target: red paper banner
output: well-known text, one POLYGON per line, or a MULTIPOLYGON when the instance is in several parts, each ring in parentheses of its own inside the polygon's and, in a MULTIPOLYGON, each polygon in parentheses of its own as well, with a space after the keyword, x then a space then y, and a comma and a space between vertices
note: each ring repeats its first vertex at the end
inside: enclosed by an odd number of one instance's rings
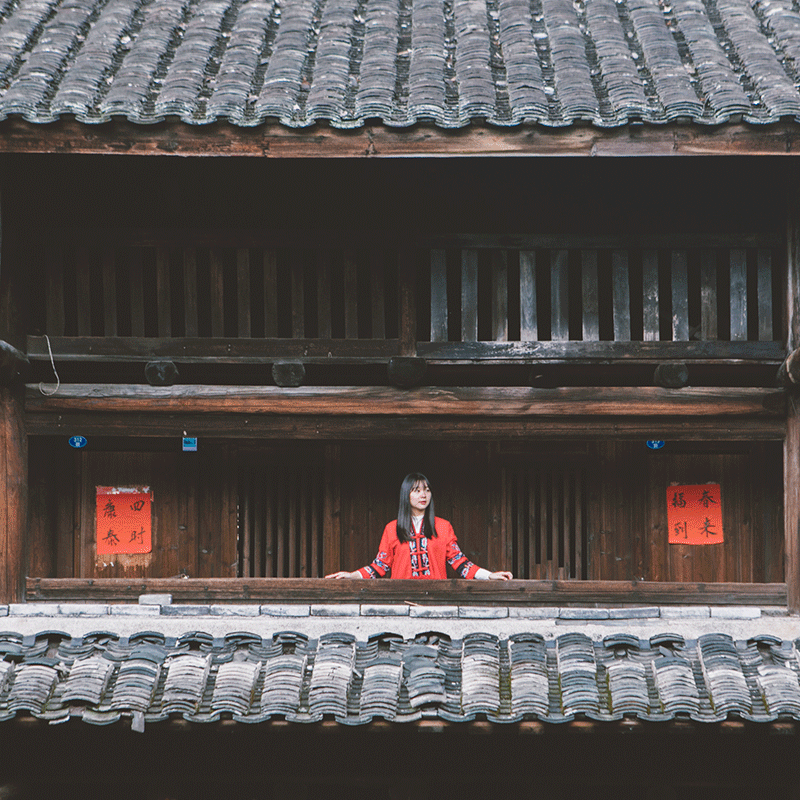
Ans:
POLYGON ((97 554, 138 554, 152 552, 152 493, 148 487, 109 487, 97 486, 96 491, 96 532, 97 554))
POLYGON ((667 487, 667 496, 669 536, 668 540, 670 544, 700 545, 723 543, 723 534, 721 504, 721 490, 719 484, 705 484, 703 485, 684 485, 667 487))

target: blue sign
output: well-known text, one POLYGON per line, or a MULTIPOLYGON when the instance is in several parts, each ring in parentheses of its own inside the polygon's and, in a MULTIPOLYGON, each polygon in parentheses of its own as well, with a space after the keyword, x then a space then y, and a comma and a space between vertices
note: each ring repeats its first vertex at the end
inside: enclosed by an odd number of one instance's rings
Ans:
POLYGON ((82 436, 71 436, 68 441, 70 446, 74 448, 79 449, 84 448, 87 444, 87 439, 82 436))
POLYGON ((659 450, 665 446, 665 442, 661 440, 648 440, 646 443, 647 447, 652 450, 659 450))
POLYGON ((196 452, 198 448, 198 442, 197 437, 183 437, 183 443, 182 448, 184 452, 196 452))

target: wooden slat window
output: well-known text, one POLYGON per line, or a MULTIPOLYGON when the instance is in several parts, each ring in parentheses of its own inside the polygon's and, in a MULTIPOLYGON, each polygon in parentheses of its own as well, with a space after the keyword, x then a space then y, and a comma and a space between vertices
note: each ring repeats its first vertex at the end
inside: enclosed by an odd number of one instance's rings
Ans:
POLYGON ((774 341, 778 338, 776 285, 777 253, 769 248, 678 247, 674 248, 488 248, 438 249, 428 250, 430 317, 423 320, 420 341, 471 343, 553 341, 613 342, 774 341))
MULTIPOLYGON (((382 249, 214 246, 95 244, 85 245, 52 245, 42 255, 46 276, 44 301, 34 311, 34 328, 51 336, 83 337, 222 338, 336 339, 355 340, 396 338, 398 334, 398 253, 382 249)), ((499 313, 499 324, 503 324, 506 313, 499 313)))
POLYGON ((436 249, 431 252, 431 341, 438 342, 448 341, 448 311, 446 254, 444 250, 436 249))
POLYGON ((323 573, 323 540, 324 518, 323 497, 324 479, 322 465, 286 450, 277 450, 252 456, 240 466, 238 496, 239 518, 238 553, 238 576, 243 577, 321 577, 323 573))
POLYGON ((658 341, 660 337, 659 288, 658 254, 656 250, 645 250, 642 254, 641 265, 643 306, 642 321, 642 341, 658 341))
POLYGON ((730 337, 732 341, 747 341, 747 312, 748 308, 747 297, 747 272, 746 251, 739 249, 730 250, 730 337))
POLYGON ((98 242, 48 245, 42 257, 46 275, 43 300, 32 311, 32 330, 54 337, 188 338, 403 341, 406 354, 413 354, 417 343, 495 343, 536 342, 778 342, 782 337, 779 292, 783 264, 777 248, 760 246, 702 246, 702 239, 670 247, 599 246, 577 239, 540 246, 541 238, 504 247, 489 237, 472 237, 467 246, 388 248, 373 245, 265 245, 98 242))
POLYGON ((505 488, 506 528, 510 537, 514 575, 521 578, 555 580, 587 578, 586 509, 587 497, 585 468, 580 466, 515 464, 506 466, 503 471, 503 483, 505 488))
POLYGON ((508 341, 508 283, 507 278, 508 268, 506 251, 498 250, 492 252, 492 337, 494 341, 508 341))
POLYGON ((551 268, 550 275, 551 297, 551 339, 555 341, 565 341, 569 339, 569 304, 568 251, 564 250, 551 251, 550 258, 551 268))

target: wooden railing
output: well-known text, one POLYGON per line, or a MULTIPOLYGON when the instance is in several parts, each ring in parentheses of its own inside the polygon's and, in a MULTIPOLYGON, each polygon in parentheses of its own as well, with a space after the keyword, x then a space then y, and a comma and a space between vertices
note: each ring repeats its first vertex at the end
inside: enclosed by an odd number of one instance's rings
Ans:
POLYGON ((139 595, 147 593, 170 593, 174 602, 194 602, 335 603, 342 602, 434 604, 439 603, 474 605, 581 605, 602 603, 643 604, 765 605, 778 606, 786 604, 786 584, 704 583, 700 584, 633 581, 513 581, 501 583, 485 581, 396 581, 333 581, 321 579, 163 579, 74 579, 29 577, 26 582, 27 600, 117 602, 136 602, 139 595))
POLYGON ((689 240, 670 246, 617 246, 588 241, 568 249, 566 240, 541 247, 533 240, 510 247, 478 246, 431 250, 430 268, 430 344, 420 344, 420 353, 431 358, 512 358, 527 355, 540 358, 662 358, 671 356, 717 358, 767 357, 780 333, 777 256, 770 246, 746 247, 747 240, 708 247, 689 240))
POLYGON ((353 237, 307 239, 302 235, 198 234, 170 237, 129 233, 73 235, 44 249, 40 263, 29 265, 44 276, 42 298, 32 307, 29 353, 35 359, 49 358, 45 333, 59 359, 126 360, 157 357, 196 361, 260 363, 280 358, 385 362, 394 354, 416 354, 432 360, 705 359, 780 359, 783 353, 780 290, 783 265, 776 237, 743 235, 723 237, 694 236, 637 238, 532 236, 467 236, 403 242, 353 237))

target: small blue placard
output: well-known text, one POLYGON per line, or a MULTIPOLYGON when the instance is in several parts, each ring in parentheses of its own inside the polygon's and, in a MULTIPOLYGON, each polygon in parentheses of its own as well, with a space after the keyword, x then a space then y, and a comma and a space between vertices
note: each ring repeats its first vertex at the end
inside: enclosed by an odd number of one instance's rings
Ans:
POLYGON ((74 448, 79 449, 84 448, 87 444, 87 439, 82 436, 71 436, 68 441, 70 446, 74 448))
POLYGON ((183 437, 183 443, 182 448, 184 452, 196 452, 198 448, 198 441, 197 437, 183 437))
POLYGON ((661 440, 648 440, 646 443, 647 447, 652 450, 659 450, 665 446, 665 442, 661 440))

